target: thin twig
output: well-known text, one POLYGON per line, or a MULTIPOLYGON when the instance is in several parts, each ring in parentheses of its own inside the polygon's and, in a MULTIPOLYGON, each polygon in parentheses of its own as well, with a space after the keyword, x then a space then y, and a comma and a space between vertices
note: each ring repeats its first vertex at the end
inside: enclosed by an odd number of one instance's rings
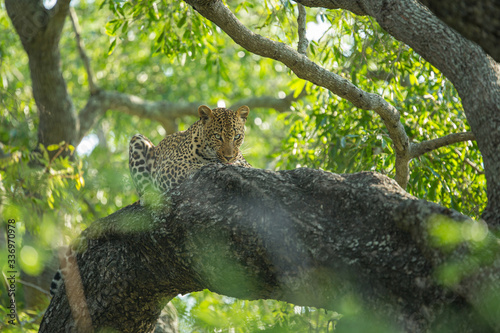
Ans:
POLYGON ((298 24, 298 32, 299 40, 297 50, 300 54, 306 55, 309 42, 306 37, 306 12, 305 7, 301 4, 299 3, 297 4, 298 8, 298 12, 299 12, 297 20, 298 24))
POLYGON ((59 149, 50 160, 47 166, 46 167, 45 171, 46 173, 49 171, 52 164, 56 159, 59 155, 67 149, 69 145, 68 143, 65 143, 59 147, 59 149))
POLYGON ((19 283, 24 285, 35 289, 49 296, 50 296, 50 292, 32 283, 22 280, 18 280, 19 283))
POLYGON ((88 80, 90 92, 91 96, 97 93, 99 89, 95 83, 93 73, 90 65, 90 61, 86 53, 84 48, 84 44, 81 38, 81 30, 76 13, 73 7, 70 7, 69 11, 71 20, 75 34, 76 38, 77 47, 87 73, 88 80))
MULTIPOLYGON (((466 157, 464 160, 464 162, 470 166, 479 174, 484 174, 484 170, 481 168, 475 163, 466 157)), ((462 159, 463 155, 457 148, 453 148, 454 152, 461 157, 462 159)))
POLYGON ((455 133, 444 136, 436 139, 424 141, 420 143, 412 143, 410 147, 410 158, 415 158, 420 156, 428 152, 445 146, 464 141, 475 140, 475 135, 471 132, 463 132, 461 133, 455 133))

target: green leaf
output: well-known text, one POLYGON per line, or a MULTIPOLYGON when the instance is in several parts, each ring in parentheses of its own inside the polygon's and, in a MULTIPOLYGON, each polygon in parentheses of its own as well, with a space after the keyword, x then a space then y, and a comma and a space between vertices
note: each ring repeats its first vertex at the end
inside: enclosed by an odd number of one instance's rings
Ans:
POLYGON ((111 55, 113 52, 116 46, 117 41, 116 38, 114 38, 111 43, 108 50, 108 55, 111 55))
POLYGON ((127 33, 128 29, 128 21, 125 21, 122 27, 122 33, 127 33))
POLYGON ((177 23, 177 27, 180 28, 186 23, 187 17, 187 13, 188 12, 184 13, 180 20, 177 23))
POLYGON ((297 98, 303 90, 306 85, 308 81, 306 81, 301 79, 297 79, 293 81, 293 82, 290 86, 290 90, 294 91, 294 98, 297 98))

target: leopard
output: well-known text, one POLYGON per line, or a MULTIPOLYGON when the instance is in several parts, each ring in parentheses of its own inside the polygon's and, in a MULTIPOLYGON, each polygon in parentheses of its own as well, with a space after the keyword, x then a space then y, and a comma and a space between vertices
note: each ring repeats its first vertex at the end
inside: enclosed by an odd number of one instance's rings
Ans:
POLYGON ((206 165, 219 163, 250 168, 252 167, 243 156, 240 149, 245 137, 245 124, 250 111, 249 107, 245 105, 240 107, 235 111, 222 107, 212 109, 204 104, 198 107, 199 119, 186 130, 167 135, 156 147, 148 138, 141 134, 133 135, 129 145, 129 167, 132 180, 141 200, 147 191, 153 190, 162 193, 166 193, 181 183, 187 177, 206 165))
MULTIPOLYGON (((141 200, 135 204, 144 205, 148 202, 143 201, 142 197, 147 191, 154 190, 166 194, 174 187, 180 184, 185 178, 194 173, 205 165, 219 163, 249 168, 253 167, 244 158, 240 149, 245 137, 245 124, 250 110, 248 106, 241 106, 235 111, 225 108, 217 108, 211 109, 205 105, 201 105, 198 109, 199 119, 186 130, 168 135, 156 146, 144 135, 138 134, 133 136, 129 145, 129 167, 133 182, 141 200)), ((76 255, 70 247, 61 258, 61 267, 56 273, 50 285, 50 293, 52 297, 56 294, 67 275, 71 274, 76 264, 76 255)))

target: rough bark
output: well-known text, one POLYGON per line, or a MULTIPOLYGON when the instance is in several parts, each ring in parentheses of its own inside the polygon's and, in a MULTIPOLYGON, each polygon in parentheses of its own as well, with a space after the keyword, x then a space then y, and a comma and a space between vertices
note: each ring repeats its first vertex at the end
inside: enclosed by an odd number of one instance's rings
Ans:
MULTIPOLYGON (((488 288, 489 295, 499 301, 500 262, 497 239, 484 229, 484 239, 491 240, 479 250, 465 241, 452 248, 439 249, 428 231, 436 221, 453 221, 460 226, 472 223, 468 218, 448 209, 410 196, 391 179, 376 173, 341 175, 306 168, 280 172, 217 165, 206 167, 172 191, 172 204, 170 212, 164 213, 134 204, 92 224, 75 246, 84 295, 73 304, 74 308, 88 308, 94 329, 111 328, 123 332, 151 332, 164 304, 177 295, 207 288, 221 294, 247 299, 268 298, 336 310, 346 294, 360 297, 367 311, 407 331, 418 332, 446 327, 452 324, 462 332, 500 331, 499 308, 485 307, 478 296, 488 288), (472 260, 469 255, 479 252, 488 256, 490 265, 477 265, 473 271, 448 289, 435 280, 436 271, 450 261, 468 263, 472 260), (459 322, 449 321, 451 309, 460 318, 459 322)), ((76 329, 64 285, 53 298, 41 325, 40 332, 83 332, 76 329)))
POLYGON ((495 0, 420 0, 426 6, 438 17, 448 25, 470 40, 474 41, 478 44, 490 55, 498 62, 500 62, 500 2, 495 0))

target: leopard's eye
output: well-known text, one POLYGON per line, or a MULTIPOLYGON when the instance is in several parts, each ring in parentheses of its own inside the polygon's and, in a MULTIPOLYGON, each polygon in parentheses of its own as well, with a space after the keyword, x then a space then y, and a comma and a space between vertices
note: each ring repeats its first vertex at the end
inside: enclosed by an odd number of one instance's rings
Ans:
POLYGON ((219 140, 222 140, 222 138, 220 134, 214 134, 215 138, 219 140))
POLYGON ((235 134, 234 140, 240 139, 241 138, 241 134, 237 134, 236 136, 235 134))

